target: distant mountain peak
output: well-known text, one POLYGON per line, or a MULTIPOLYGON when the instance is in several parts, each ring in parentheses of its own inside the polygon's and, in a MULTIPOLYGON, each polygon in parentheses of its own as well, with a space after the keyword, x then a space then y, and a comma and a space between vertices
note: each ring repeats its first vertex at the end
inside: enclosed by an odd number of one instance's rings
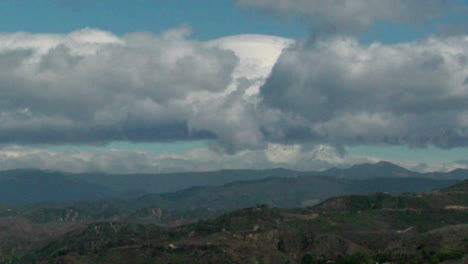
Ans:
POLYGON ((458 168, 453 170, 449 173, 461 173, 459 172, 463 173, 468 171, 468 169, 458 168))
POLYGON ((395 178, 393 177, 401 178, 413 176, 417 173, 395 164, 387 161, 380 161, 376 163, 371 163, 357 164, 350 167, 346 169, 341 169, 333 168, 323 172, 329 175, 343 178, 358 179, 363 179, 380 177, 384 177, 395 178))
POLYGON ((388 168, 398 169, 407 171, 411 171, 403 167, 393 163, 386 161, 380 161, 374 164, 376 165, 376 166, 388 168))
POLYGON ((411 171, 407 169, 396 164, 386 161, 380 161, 376 163, 369 163, 357 164, 349 168, 349 169, 358 168, 372 168, 398 170, 411 171))
POLYGON ((382 161, 378 161, 380 162, 375 163, 375 165, 382 166, 399 166, 395 164, 388 161, 380 160, 382 161))

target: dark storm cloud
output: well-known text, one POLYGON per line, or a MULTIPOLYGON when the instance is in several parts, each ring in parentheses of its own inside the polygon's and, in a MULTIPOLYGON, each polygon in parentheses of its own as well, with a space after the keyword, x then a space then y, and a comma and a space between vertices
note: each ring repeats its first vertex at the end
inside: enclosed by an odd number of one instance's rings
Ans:
POLYGON ((355 39, 342 37, 326 38, 310 43, 302 43, 283 52, 266 83, 261 89, 263 108, 270 116, 263 129, 268 133, 269 139, 281 142, 308 142, 327 143, 335 146, 358 145, 405 145, 421 147, 430 144, 443 148, 468 146, 468 87, 465 80, 468 67, 462 58, 468 56, 468 37, 463 36, 444 39, 432 38, 424 41, 393 45, 374 44, 368 47, 360 44, 355 39))

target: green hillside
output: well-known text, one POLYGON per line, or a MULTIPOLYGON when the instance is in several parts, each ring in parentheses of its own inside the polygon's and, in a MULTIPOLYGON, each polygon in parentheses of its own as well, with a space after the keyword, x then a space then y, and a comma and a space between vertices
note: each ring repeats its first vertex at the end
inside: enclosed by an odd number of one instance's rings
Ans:
POLYGON ((228 213, 214 219, 172 228, 163 228, 150 224, 142 224, 119 222, 99 222, 83 226, 60 237, 38 247, 10 263, 130 263, 177 263, 326 263, 331 260, 335 263, 466 263, 468 255, 468 225, 467 192, 468 180, 458 185, 442 190, 418 194, 408 194, 393 196, 387 194, 353 195, 333 198, 313 207, 298 209, 279 209, 259 206, 228 213))

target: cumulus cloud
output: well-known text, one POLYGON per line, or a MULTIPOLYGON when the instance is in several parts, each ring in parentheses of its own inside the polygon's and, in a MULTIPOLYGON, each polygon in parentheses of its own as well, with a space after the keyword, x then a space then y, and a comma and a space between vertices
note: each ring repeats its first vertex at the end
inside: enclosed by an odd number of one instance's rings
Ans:
POLYGON ((293 40, 279 37, 259 35, 237 35, 210 41, 208 45, 232 51, 239 57, 239 63, 233 73, 233 77, 234 81, 230 84, 224 96, 218 97, 206 104, 200 105, 191 117, 191 126, 198 130, 209 127, 211 131, 218 136, 216 141, 211 141, 210 146, 214 149, 226 151, 232 154, 240 150, 265 148, 266 144, 258 119, 256 106, 258 103, 258 93, 261 85, 263 85, 277 59, 280 55, 283 49, 295 42, 293 40))
POLYGON ((161 35, 138 33, 118 37, 108 32, 92 29, 86 29, 63 35, 53 34, 32 34, 24 33, 0 34, 0 94, 0 143, 88 143, 118 140, 143 141, 164 141, 209 138, 217 137, 207 130, 189 131, 188 119, 197 103, 203 103, 203 94, 222 94, 231 82, 232 73, 238 62, 236 55, 231 51, 221 49, 187 39, 188 31, 184 29, 171 30, 161 35))
POLYGON ((0 144, 99 144, 115 141, 154 142, 212 139, 211 147, 232 153, 240 150, 263 148, 266 144, 258 123, 255 106, 258 101, 258 92, 271 70, 282 49, 291 44, 292 40, 272 36, 250 35, 233 36, 206 42, 189 40, 190 29, 184 28, 170 30, 159 35, 147 33, 136 33, 120 36, 105 31, 87 28, 66 34, 40 34, 18 33, 0 34, 0 122, 0 144))
POLYGON ((182 28, 159 34, 137 33, 121 36, 95 29, 85 29, 65 34, 38 34, 20 33, 0 34, 0 144, 103 144, 113 141, 156 142, 207 139, 211 148, 178 155, 152 156, 146 153, 119 151, 65 152, 20 150, 2 158, 9 167, 68 168, 75 170, 132 171, 208 170, 226 167, 239 168, 293 167, 305 169, 324 169, 331 164, 351 164, 354 157, 343 156, 347 145, 402 145, 423 147, 429 144, 444 148, 468 146, 468 70, 467 37, 431 38, 423 41, 393 45, 374 44, 364 47, 356 39, 341 37, 325 38, 312 42, 299 42, 277 37, 252 35, 236 36, 205 42, 189 40, 189 30, 182 28), (327 150, 318 152, 319 146, 327 150), (61 167, 55 159, 66 165, 61 167))
POLYGON ((312 43, 298 44, 283 52, 266 83, 261 89, 263 127, 264 135, 268 140, 285 143, 312 142, 340 147, 354 145, 402 145, 422 147, 430 144, 441 148, 464 147, 468 146, 468 75, 468 35, 448 38, 430 38, 423 41, 391 45, 375 43, 369 46, 362 46, 356 39, 344 37, 334 37, 321 39, 312 43))
POLYGON ((413 21, 417 20, 422 21, 428 20, 455 8, 457 1, 432 0, 428 0, 423 3, 419 0, 394 0, 390 1, 380 0, 277 0, 236 0, 237 4, 242 7, 262 9, 286 17, 301 16, 317 24, 325 30, 340 31, 359 31, 371 27, 376 21, 387 21, 395 23, 413 21))
POLYGON ((302 0, 291 1, 279 0, 236 0, 240 7, 262 9, 284 17, 301 17, 311 22, 317 31, 338 34, 315 34, 308 39, 298 43, 283 52, 265 84, 261 87, 259 96, 260 104, 256 106, 256 114, 263 141, 285 144, 329 144, 344 155, 346 146, 361 145, 403 145, 417 147, 432 145, 442 148, 464 147, 468 145, 468 80, 467 48, 468 39, 466 35, 434 37, 416 42, 388 45, 377 43, 367 46, 361 45, 358 40, 351 37, 342 37, 348 33, 362 32, 378 22, 407 23, 428 21, 439 16, 466 10, 466 4, 456 1, 432 0, 428 1, 406 0, 387 1, 375 0, 302 0))

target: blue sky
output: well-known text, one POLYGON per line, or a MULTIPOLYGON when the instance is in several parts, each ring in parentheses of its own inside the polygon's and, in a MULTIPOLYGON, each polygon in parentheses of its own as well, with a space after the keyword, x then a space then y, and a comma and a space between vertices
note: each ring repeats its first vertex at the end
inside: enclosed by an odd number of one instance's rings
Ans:
POLYGON ((0 14, 2 25, 2 30, 7 32, 24 31, 40 33, 44 32, 65 33, 86 27, 92 27, 110 31, 119 35, 139 31, 145 31, 157 33, 183 25, 188 25, 194 28, 193 38, 203 40, 212 39, 224 36, 250 33, 276 35, 292 38, 304 37, 308 30, 306 24, 297 20, 281 21, 260 12, 236 9, 234 2, 229 0, 204 0, 196 1, 174 0, 137 0, 133 1, 121 0, 104 0, 100 1, 80 0, 53 0, 49 1, 31 0, 29 1, 0 1, 0 14))
MULTIPOLYGON (((2 24, 2 31, 9 32, 24 31, 38 33, 65 33, 86 27, 92 27, 110 31, 116 34, 122 34, 140 31, 145 31, 158 33, 168 29, 186 25, 192 26, 194 30, 193 39, 205 40, 239 34, 256 34, 277 35, 289 38, 305 38, 309 31, 309 23, 303 19, 297 18, 291 18, 279 19, 264 12, 238 8, 232 0, 199 0, 195 1, 177 0, 104 0, 100 1, 80 0, 53 0, 47 1, 35 0, 21 1, 7 0, 0 2, 0 20, 2 24)), ((387 43, 393 43, 416 40, 438 32, 441 25, 457 25, 461 27, 468 22, 467 13, 461 12, 446 14, 428 23, 413 25, 383 22, 379 22, 370 30, 362 33, 362 42, 369 43, 376 41, 387 43)), ((468 0, 452 0, 464 4, 468 4, 468 0)))
MULTIPOLYGON (((0 31, 6 33, 27 32, 32 33, 65 34, 85 28, 109 31, 117 36, 137 32, 150 32, 157 35, 168 30, 187 26, 194 29, 188 40, 207 41, 223 37, 241 34, 259 34, 294 39, 306 39, 315 34, 311 26, 310 17, 301 14, 284 16, 268 12, 277 7, 258 8, 245 5, 241 8, 233 0, 135 0, 131 1, 121 0, 103 0, 99 1, 81 0, 53 0, 47 1, 35 0, 23 1, 8 0, 0 2, 0 31)), ((465 35, 468 22, 466 14, 468 0, 454 1, 460 4, 466 9, 461 8, 443 13, 435 19, 416 23, 388 21, 376 19, 371 27, 353 34, 361 44, 366 45, 376 42, 388 45, 422 40, 430 36, 447 37, 451 35, 465 35)), ((412 147, 405 143, 391 147, 377 143, 358 145, 352 143, 345 147, 350 155, 365 156, 405 163, 451 163, 468 159, 468 150, 463 144, 459 147, 452 145, 446 148, 436 147, 429 139, 428 147, 412 147)), ((133 143, 120 139, 104 141, 109 143, 102 146, 94 142, 81 144, 74 142, 47 143, 40 145, 51 150, 74 150, 85 151, 105 149, 142 150, 154 155, 169 153, 183 153, 199 148, 207 148, 217 144, 208 139, 202 137, 189 141, 176 139, 170 142, 159 142, 133 143)), ((18 143, 25 148, 36 148, 35 144, 18 143)), ((296 140, 284 139, 285 142, 304 143, 296 140)), ((257 148, 249 145, 241 150, 257 148)), ((457 139, 465 142, 467 138, 457 139)), ((211 133, 218 133, 216 129, 211 133)), ((419 15, 415 10, 415 16, 419 15)), ((279 140, 275 144, 283 142, 279 140)), ((309 141, 303 145, 309 145, 309 141)), ((25 108, 28 112, 30 107, 25 108)))

